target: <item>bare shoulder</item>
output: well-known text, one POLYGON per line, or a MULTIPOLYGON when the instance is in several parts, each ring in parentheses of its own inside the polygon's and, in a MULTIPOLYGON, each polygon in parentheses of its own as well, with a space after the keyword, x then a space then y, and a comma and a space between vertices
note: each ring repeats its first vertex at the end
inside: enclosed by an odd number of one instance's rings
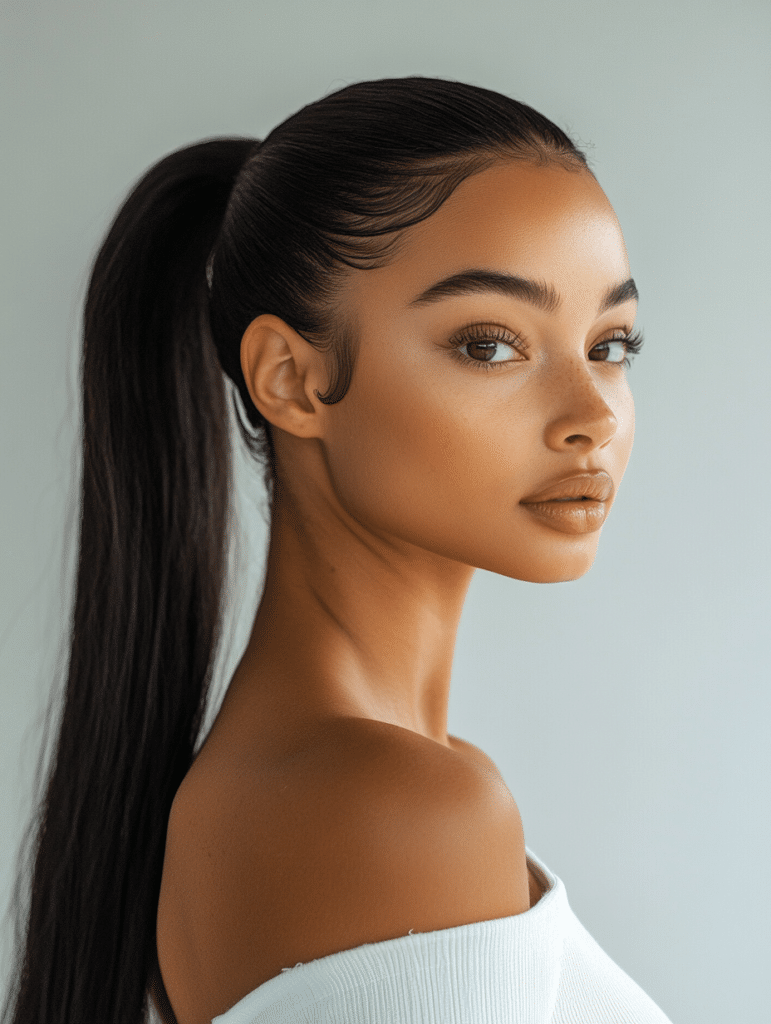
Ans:
POLYGON ((502 786, 509 792, 497 766, 487 753, 469 741, 452 735, 450 739, 455 750, 460 754, 475 763, 480 770, 487 776, 492 786, 497 787, 502 786))
POLYGON ((223 765, 177 795, 169 824, 158 923, 158 951, 165 984, 180 1024, 207 1023, 282 969, 368 943, 522 913, 531 905, 522 826, 515 802, 489 759, 468 756, 458 747, 448 748, 399 728, 358 718, 331 722, 293 756, 274 766, 223 765))

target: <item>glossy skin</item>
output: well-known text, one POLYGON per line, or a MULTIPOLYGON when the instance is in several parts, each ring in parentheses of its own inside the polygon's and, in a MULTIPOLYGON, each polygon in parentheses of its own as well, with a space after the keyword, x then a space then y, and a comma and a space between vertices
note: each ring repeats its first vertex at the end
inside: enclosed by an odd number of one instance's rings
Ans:
MULTIPOLYGON (((573 580, 589 571, 601 531, 572 535, 557 531, 531 515, 519 502, 556 478, 595 468, 607 470, 617 490, 631 454, 635 410, 619 344, 597 347, 632 330, 637 303, 631 298, 597 316, 605 292, 631 277, 622 235, 610 203, 588 172, 504 160, 463 182, 437 213, 405 233, 396 256, 386 268, 351 272, 339 296, 340 314, 355 328, 359 348, 351 388, 340 404, 326 406, 315 396, 329 385, 326 358, 274 315, 259 316, 242 336, 241 360, 251 397, 273 427, 278 472, 264 595, 248 643, 214 727, 186 782, 189 806, 214 808, 234 778, 249 777, 248 802, 263 823, 281 816, 269 793, 279 772, 293 786, 287 766, 308 762, 308 779, 340 770, 340 778, 368 780, 385 773, 377 767, 358 775, 359 760, 336 761, 364 735, 363 751, 384 750, 383 761, 419 785, 434 776, 457 781, 466 766, 484 780, 491 796, 489 888, 444 909, 416 911, 424 930, 525 911, 541 895, 524 862, 524 842, 518 811, 496 768, 480 750, 446 733, 453 648, 463 603, 475 566, 531 583, 573 580), (435 282, 471 268, 525 277, 553 286, 561 301, 549 312, 513 296, 483 290, 414 306, 412 300, 435 282), (480 348, 464 348, 464 364, 450 342, 471 325, 489 325, 499 343, 493 368, 470 361, 480 348)), ((197 883, 176 864, 168 843, 159 925, 159 954, 166 983, 182 1024, 209 1019, 286 965, 408 931, 384 894, 369 907, 372 920, 383 912, 382 927, 342 930, 332 938, 286 935, 286 948, 257 975, 244 970, 200 1010, 184 999, 194 981, 183 965, 181 912, 168 909, 197 883)), ((332 785, 314 795, 315 836, 336 813, 332 785)), ((274 847, 295 850, 308 840, 304 824, 287 819, 274 847)), ((253 877, 254 846, 243 860, 243 878, 253 877)), ((255 827, 254 847, 270 842, 264 828, 255 827)), ((271 920, 277 930, 288 903, 282 901, 271 920)), ((241 937, 242 947, 259 941, 251 932, 241 937)))

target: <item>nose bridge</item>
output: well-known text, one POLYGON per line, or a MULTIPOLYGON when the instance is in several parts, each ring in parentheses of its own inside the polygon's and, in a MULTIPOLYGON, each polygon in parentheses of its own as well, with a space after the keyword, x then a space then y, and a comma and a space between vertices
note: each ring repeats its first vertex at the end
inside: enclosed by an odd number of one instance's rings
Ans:
POLYGON ((604 383, 599 374, 593 372, 591 365, 585 358, 571 358, 561 359, 559 368, 553 367, 547 373, 546 387, 549 391, 549 403, 550 414, 546 425, 547 443, 552 447, 562 447, 566 444, 574 444, 581 438, 588 447, 601 447, 614 435, 618 426, 618 420, 609 399, 609 392, 613 389, 610 381, 604 383))

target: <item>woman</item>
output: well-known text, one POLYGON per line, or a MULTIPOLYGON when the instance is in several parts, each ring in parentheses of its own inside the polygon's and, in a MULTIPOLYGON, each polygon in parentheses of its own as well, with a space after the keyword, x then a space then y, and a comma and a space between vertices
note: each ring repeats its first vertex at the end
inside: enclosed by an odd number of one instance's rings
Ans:
POLYGON ((529 107, 493 92, 449 81, 407 78, 352 85, 300 110, 260 142, 219 138, 174 152, 150 169, 122 206, 96 258, 86 301, 83 363, 84 455, 80 552, 66 703, 40 820, 26 941, 20 955, 14 1022, 141 1021, 146 1009, 178 1024, 240 1024, 247 1021, 666 1022, 665 1014, 598 947, 571 912, 562 882, 526 847, 518 806, 492 761, 475 746, 446 732, 452 653, 462 604, 475 566, 533 583, 574 580, 588 571, 631 451, 635 416, 625 368, 642 342, 633 329, 637 294, 616 216, 581 153, 560 129, 529 107), (253 455, 263 460, 272 505, 265 587, 247 646, 213 726, 194 758, 219 632, 230 493, 230 457, 223 372, 237 388, 250 425, 238 424, 253 455))

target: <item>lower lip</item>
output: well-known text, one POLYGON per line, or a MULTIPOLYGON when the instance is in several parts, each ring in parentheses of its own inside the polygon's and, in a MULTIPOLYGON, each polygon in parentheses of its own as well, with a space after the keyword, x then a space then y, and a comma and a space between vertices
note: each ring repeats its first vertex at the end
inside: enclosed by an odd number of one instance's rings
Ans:
POLYGON ((558 501, 553 500, 533 503, 521 503, 529 512, 554 529, 567 534, 583 534, 597 531, 601 528, 607 516, 609 509, 607 502, 592 500, 558 501))

